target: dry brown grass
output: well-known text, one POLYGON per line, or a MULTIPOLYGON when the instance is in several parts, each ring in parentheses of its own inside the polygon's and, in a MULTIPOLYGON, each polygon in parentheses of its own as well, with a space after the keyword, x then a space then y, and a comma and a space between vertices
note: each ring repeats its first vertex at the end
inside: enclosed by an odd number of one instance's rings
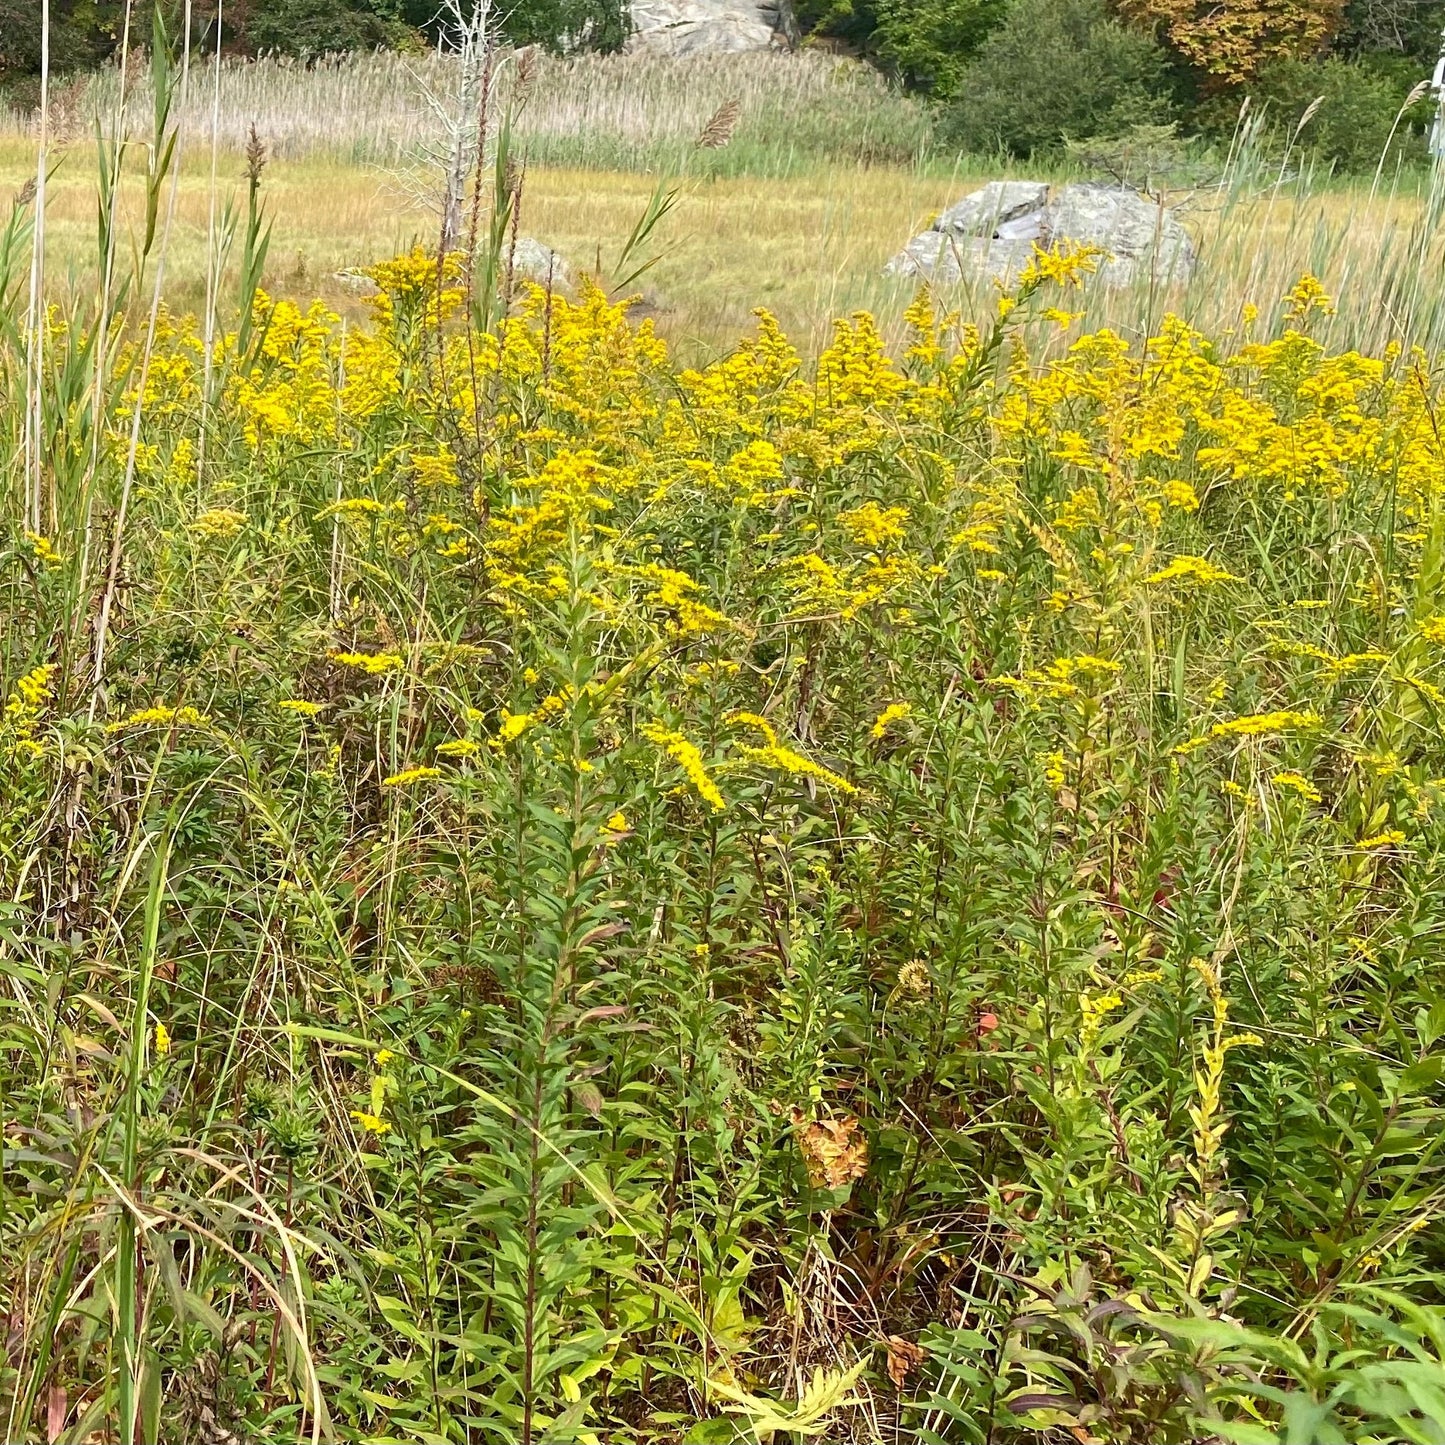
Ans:
MULTIPOLYGON (((833 318, 858 308, 872 309, 894 335, 912 287, 879 275, 887 257, 947 203, 986 177, 976 172, 849 164, 816 165, 808 175, 696 175, 680 179, 681 199, 656 239, 661 258, 645 279, 646 311, 688 358, 716 352, 750 327, 754 307, 769 307, 807 352, 823 344, 833 318)), ((1189 291, 1102 293, 1088 297, 1084 325, 1108 324, 1133 335, 1173 308, 1214 334, 1235 325, 1246 300, 1268 309, 1304 270, 1314 271, 1341 300, 1334 341, 1367 346, 1399 334, 1437 343, 1445 332, 1445 284, 1441 280, 1438 232, 1433 250, 1417 248, 1425 207, 1418 193, 1384 189, 1372 198, 1365 187, 1192 197, 1186 215, 1203 249, 1201 271, 1189 291)), ((333 154, 272 160, 265 174, 266 204, 276 226, 264 285, 274 293, 302 298, 320 295, 345 312, 361 305, 334 274, 433 239, 437 226, 421 200, 428 183, 415 169, 350 163, 333 154)), ((577 268, 606 280, 657 179, 641 170, 552 167, 533 163, 526 173, 522 229, 553 244, 577 268)), ((73 141, 49 188, 48 221, 51 276, 69 274, 84 287, 93 252, 93 146, 73 141)), ((191 129, 168 265, 167 296, 178 311, 200 306, 209 178, 204 137, 191 129)), ((32 144, 26 137, 0 137, 0 206, 33 170, 32 144)), ((711 115, 704 98, 692 97, 680 125, 694 139, 711 115)), ((992 308, 992 289, 982 285, 959 297, 966 315, 984 315, 992 308)), ((223 189, 238 186, 241 159, 230 149, 222 156, 223 189)))
MULTIPOLYGON (((707 57, 623 56, 534 57, 516 130, 519 141, 540 163, 621 169, 699 165, 704 172, 794 173, 822 161, 848 160, 906 165, 926 152, 930 126, 926 106, 891 87, 875 69, 853 60, 812 51, 771 51, 707 57), (696 156, 696 138, 721 109, 737 108, 726 160, 696 156)), ((288 60, 226 60, 219 73, 219 136, 222 146, 240 148, 253 123, 274 157, 294 160, 322 156, 338 161, 405 166, 436 140, 442 128, 432 101, 455 93, 456 59, 425 52, 409 56, 385 52, 338 57, 307 66, 288 60)), ((119 71, 113 68, 57 87, 54 109, 58 130, 85 137, 95 116, 112 116, 120 95, 119 71)), ((196 63, 188 98, 175 112, 183 128, 194 137, 210 134, 214 79, 209 63, 196 63)), ((134 135, 146 132, 152 99, 142 71, 128 85, 127 124, 134 135)), ((31 122, 0 108, 0 134, 24 132, 31 122)), ((515 75, 509 56, 498 67, 498 94, 509 94, 515 75)))
MULTIPOLYGON (((796 180, 735 178, 688 182, 657 243, 663 257, 641 285, 659 328, 691 352, 718 347, 750 327, 754 307, 769 306, 805 345, 825 335, 829 318, 860 305, 886 304, 891 293, 877 273, 910 226, 923 224, 967 181, 921 176, 909 171, 853 167, 826 173, 801 186, 796 180)), ((264 284, 272 293, 303 298, 319 295, 346 311, 358 303, 333 273, 391 255, 416 240, 431 242, 436 223, 408 186, 375 170, 333 162, 277 160, 265 171, 265 196, 276 225, 264 284)), ((552 243, 580 269, 606 277, 656 182, 647 175, 534 168, 528 170, 523 200, 523 229, 552 243)), ((94 247, 93 150, 74 144, 50 185, 47 222, 52 272, 85 285, 94 247)), ((199 307, 203 286, 209 172, 195 154, 183 172, 168 267, 167 295, 176 310, 199 307)), ((0 204, 22 184, 34 163, 28 143, 0 142, 0 204)), ((232 152, 223 158, 221 172, 235 187, 242 165, 232 152)), ((139 181, 129 190, 131 220, 138 216, 139 181)))

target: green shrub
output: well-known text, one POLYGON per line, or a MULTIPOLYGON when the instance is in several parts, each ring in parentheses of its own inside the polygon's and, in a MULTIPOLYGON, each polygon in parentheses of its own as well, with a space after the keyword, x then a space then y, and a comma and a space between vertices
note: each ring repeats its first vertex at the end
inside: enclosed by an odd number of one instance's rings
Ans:
MULTIPOLYGON (((114 18, 105 6, 95 3, 60 3, 52 7, 50 46, 51 74, 63 74, 95 64, 109 52, 111 42, 107 32, 114 27, 114 18)), ((29 97, 31 77, 38 77, 41 66, 41 7, 26 0, 0 0, 0 89, 29 97)))
POLYGON ((878 23, 874 38, 877 55, 911 87, 945 97, 955 95, 968 63, 1007 11, 1005 0, 877 0, 878 23))
POLYGON ((570 52, 580 50, 615 51, 620 49, 631 29, 625 0, 524 0, 502 11, 502 30, 507 41, 516 45, 537 44, 555 52, 570 52))
POLYGON ((1102 0, 1018 0, 961 74, 956 94, 942 125, 943 136, 969 151, 1004 151, 1020 157, 1061 150, 1066 140, 1127 133, 1138 125, 1167 123, 1172 111, 1165 53, 1153 39, 1128 29, 1112 16, 1102 0))
POLYGON ((1319 98, 1320 106, 1298 135, 1300 151, 1343 172, 1372 173, 1388 145, 1392 157, 1425 156, 1423 133, 1429 123, 1430 105, 1428 98, 1414 106, 1390 138, 1396 117, 1413 84, 1388 68, 1332 56, 1318 61, 1279 61, 1263 70, 1251 88, 1253 102, 1266 104, 1281 145, 1294 131, 1305 111, 1319 98))
POLYGON ((1442 30, 1445 26, 1445 0, 1347 0, 1340 30, 1332 47, 1337 53, 1353 56, 1371 55, 1406 60, 1414 73, 1407 85, 1420 78, 1419 70, 1429 72, 1439 52, 1442 30))
POLYGON ((276 52, 305 57, 402 43, 411 35, 410 29, 391 15, 344 0, 267 0, 255 6, 246 19, 245 38, 248 48, 256 52, 276 52))

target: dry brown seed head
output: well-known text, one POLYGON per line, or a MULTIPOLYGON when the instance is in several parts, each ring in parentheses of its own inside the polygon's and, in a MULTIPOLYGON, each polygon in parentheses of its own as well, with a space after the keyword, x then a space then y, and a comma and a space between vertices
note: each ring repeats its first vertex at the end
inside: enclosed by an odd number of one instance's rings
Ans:
POLYGON ((246 177, 251 186, 258 184, 267 159, 265 147, 258 134, 255 123, 252 121, 245 150, 246 177))
POLYGON ((727 145, 731 140, 741 114, 741 101, 735 98, 722 104, 704 127, 695 145, 701 149, 719 149, 727 145))

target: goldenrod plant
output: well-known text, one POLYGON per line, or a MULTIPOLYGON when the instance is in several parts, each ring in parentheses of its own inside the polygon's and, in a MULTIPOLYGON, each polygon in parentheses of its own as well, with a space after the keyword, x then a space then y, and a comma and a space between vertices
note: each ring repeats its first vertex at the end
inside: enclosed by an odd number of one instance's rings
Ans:
POLYGON ((1406 336, 1373 352, 1332 344, 1333 300, 1311 275, 1210 335, 1170 313, 1139 337, 1089 322, 1089 251, 1045 251, 979 315, 920 290, 896 350, 867 311, 843 318, 810 364, 769 312, 716 360, 686 366, 630 301, 583 277, 569 293, 506 279, 507 214, 524 193, 505 163, 480 179, 478 256, 421 246, 376 265, 363 323, 264 289, 265 174, 255 154, 239 265, 199 321, 163 303, 169 112, 153 128, 154 239, 103 301, 56 298, 28 319, 23 273, 35 198, 18 200, 0 240, 0 908, 4 1434, 10 1439, 578 1442, 947 1441, 1429 1440, 1440 1436, 1442 905, 1442 447, 1437 362, 1406 336))

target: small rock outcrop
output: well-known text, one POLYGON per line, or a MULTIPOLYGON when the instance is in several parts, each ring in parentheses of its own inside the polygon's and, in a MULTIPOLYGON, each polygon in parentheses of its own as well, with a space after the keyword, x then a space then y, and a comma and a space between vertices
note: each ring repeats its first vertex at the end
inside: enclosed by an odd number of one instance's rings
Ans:
POLYGON ((1042 183, 1004 180, 989 183, 942 212, 930 229, 916 236, 886 265, 885 274, 917 277, 948 283, 967 278, 1012 284, 1032 256, 1035 244, 1044 247, 1061 242, 1100 247, 1106 254, 1096 269, 1101 285, 1126 286, 1139 281, 1184 282, 1192 275, 1197 259, 1193 242, 1173 211, 1130 188, 1105 183, 1073 183, 1053 188, 1042 183))
POLYGON ((510 255, 510 264, 514 279, 534 282, 554 290, 569 288, 572 283, 571 272, 566 262, 559 253, 534 237, 518 237, 510 255))
POLYGON ((786 0, 705 0, 633 0, 630 14, 634 32, 625 45, 626 50, 678 56, 707 55, 762 50, 786 43, 787 15, 786 0))

